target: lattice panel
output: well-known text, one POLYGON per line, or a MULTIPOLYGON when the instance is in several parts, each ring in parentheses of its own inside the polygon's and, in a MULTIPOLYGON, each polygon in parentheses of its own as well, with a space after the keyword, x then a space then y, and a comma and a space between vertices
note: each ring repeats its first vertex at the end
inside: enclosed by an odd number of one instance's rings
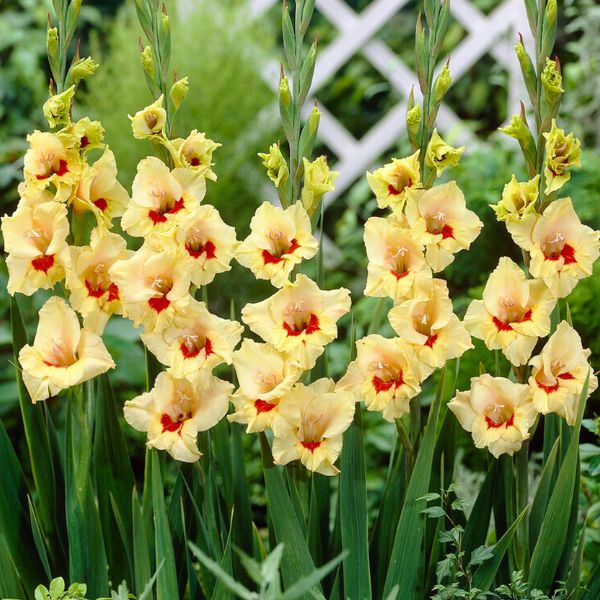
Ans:
MULTIPOLYGON (((357 13, 342 0, 315 0, 320 13, 339 31, 337 37, 324 48, 319 49, 313 84, 306 105, 308 114, 314 98, 318 99, 318 92, 335 73, 356 55, 360 54, 379 72, 400 95, 401 100, 384 115, 374 127, 360 139, 356 139, 325 107, 319 104, 322 115, 319 132, 322 140, 340 159, 334 168, 342 173, 336 180, 336 191, 326 195, 326 203, 330 203, 374 165, 381 155, 401 137, 405 126, 406 101, 413 84, 418 95, 417 75, 382 41, 376 37, 381 29, 409 0, 373 0, 361 13, 357 13)), ((489 54, 509 75, 508 105, 510 113, 518 111, 519 102, 525 95, 518 65, 512 47, 520 32, 526 37, 529 31, 523 0, 504 0, 490 15, 485 15, 468 0, 450 0, 451 13, 466 32, 466 36, 449 54, 452 77, 457 81, 484 55, 489 54)), ((438 127, 442 133, 451 130, 461 144, 473 142, 472 135, 451 108, 442 103, 438 118, 438 127)), ((277 64, 265 65, 263 73, 266 82, 277 92, 279 82, 279 68, 277 64)), ((249 0, 251 13, 257 17, 282 0, 249 0)), ((180 9, 193 10, 193 0, 180 0, 180 9)), ((525 44, 530 45, 532 39, 525 37, 525 44)))

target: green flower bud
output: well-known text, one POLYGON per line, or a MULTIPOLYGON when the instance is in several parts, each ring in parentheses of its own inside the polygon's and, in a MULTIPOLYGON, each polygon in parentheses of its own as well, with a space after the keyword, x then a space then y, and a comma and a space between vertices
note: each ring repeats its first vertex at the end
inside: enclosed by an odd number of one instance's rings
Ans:
POLYGON ((520 65, 523 76, 530 98, 534 101, 537 96, 537 79, 534 67, 532 61, 525 48, 521 40, 520 42, 513 47, 515 51, 520 65))
POLYGON ((49 57, 54 58, 56 57, 58 48, 58 31, 56 27, 52 27, 47 29, 47 40, 46 38, 47 46, 47 50, 49 57))
POLYGON ((169 32, 170 26, 169 22, 169 18, 167 14, 163 14, 162 17, 162 27, 165 34, 169 32))
POLYGON ((185 98, 188 92, 189 86, 189 82, 188 77, 183 77, 174 83, 170 91, 170 97, 174 107, 178 109, 185 98))
POLYGON ((263 161, 263 165, 267 170, 267 175, 274 183, 276 188, 278 188, 287 182, 289 175, 289 170, 287 162, 280 149, 279 144, 272 144, 269 149, 269 153, 259 153, 258 155, 263 161))
POLYGON ((557 13, 557 0, 548 0, 546 7, 545 16, 546 26, 552 26, 556 23, 557 13))
POLYGON ((441 101, 447 92, 453 81, 449 70, 448 63, 446 63, 443 68, 436 80, 434 86, 434 101, 437 103, 441 101))
POLYGON ((289 109, 291 102, 291 95, 290 91, 288 77, 284 76, 280 78, 279 93, 280 100, 285 107, 289 109))
POLYGON ((564 91, 562 88, 562 77, 557 62, 546 57, 546 65, 541 75, 542 84, 545 96, 549 104, 552 104, 564 91))
POLYGON ((544 175, 546 184, 545 194, 548 195, 562 187, 570 178, 570 169, 575 166, 580 166, 581 159, 580 141, 576 138, 572 132, 566 135, 563 129, 559 129, 553 119, 551 131, 543 134, 546 140, 545 152, 546 151, 544 175))
POLYGON ((421 104, 415 104, 407 113, 406 121, 409 132, 416 134, 420 126, 422 118, 421 108, 421 104))
POLYGON ((499 129, 501 132, 510 137, 512 137, 520 141, 526 140, 531 134, 530 130, 524 120, 518 115, 513 115, 510 122, 508 126, 499 129))
POLYGON ((447 144, 441 137, 435 129, 427 148, 425 160, 428 166, 436 169, 437 176, 439 177, 445 168, 457 166, 464 151, 465 147, 455 148, 447 144))
POLYGON ((76 85, 83 79, 93 75, 97 70, 99 65, 91 57, 87 57, 77 61, 70 67, 68 75, 67 81, 76 85))
POLYGON ((72 101, 75 91, 74 85, 69 88, 60 94, 54 95, 47 100, 43 106, 43 112, 51 128, 55 128, 71 124, 70 116, 72 101))
POLYGON ((311 135, 315 135, 318 129, 320 121, 321 114, 317 106, 315 105, 312 110, 308 119, 309 125, 309 131, 311 135))
POLYGON ((155 70, 153 57, 152 50, 151 46, 147 45, 144 48, 141 54, 141 60, 143 68, 146 73, 150 79, 154 80, 155 76, 155 70))
POLYGON ((315 160, 310 162, 303 156, 304 176, 304 183, 301 195, 302 202, 309 216, 312 216, 319 206, 322 196, 327 192, 335 190, 333 182, 340 172, 332 171, 331 172, 327 164, 327 160, 325 156, 320 156, 315 160))

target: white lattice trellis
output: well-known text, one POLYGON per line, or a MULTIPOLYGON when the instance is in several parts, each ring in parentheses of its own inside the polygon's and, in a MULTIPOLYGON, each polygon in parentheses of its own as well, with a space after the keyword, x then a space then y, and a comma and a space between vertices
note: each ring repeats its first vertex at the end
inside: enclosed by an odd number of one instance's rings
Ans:
MULTIPOLYGON (((356 55, 361 54, 390 84, 402 98, 362 139, 356 139, 324 106, 318 104, 322 114, 319 132, 322 140, 340 159, 334 168, 342 173, 336 180, 336 191, 327 195, 326 202, 330 203, 368 170, 386 149, 393 145, 403 132, 407 97, 413 85, 418 94, 416 74, 382 41, 376 37, 380 30, 409 0, 373 0, 361 13, 357 13, 343 0, 316 0, 317 7, 339 32, 337 38, 319 51, 312 88, 306 105, 308 111, 319 91, 335 74, 339 69, 356 55)), ((483 56, 488 53, 509 73, 509 110, 517 112, 519 100, 525 96, 520 73, 512 48, 519 32, 525 35, 529 32, 523 0, 505 0, 489 15, 484 14, 469 0, 451 0, 450 6, 452 15, 466 31, 466 36, 449 55, 452 76, 457 81, 483 56)), ((443 133, 451 130, 460 143, 472 142, 472 135, 461 123, 460 118, 444 103, 439 110, 438 127, 443 133)), ((276 63, 264 66, 263 78, 274 90, 278 90, 279 68, 276 63)), ((282 0, 249 0, 252 14, 257 17, 282 0)), ((186 9, 192 9, 193 0, 181 0, 186 9)), ((526 37, 526 45, 532 41, 526 37)))

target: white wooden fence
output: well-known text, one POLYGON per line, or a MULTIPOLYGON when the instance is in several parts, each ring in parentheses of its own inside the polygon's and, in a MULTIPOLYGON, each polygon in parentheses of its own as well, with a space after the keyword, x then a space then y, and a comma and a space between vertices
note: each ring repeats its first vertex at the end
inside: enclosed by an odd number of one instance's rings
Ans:
MULTIPOLYGON (((342 174, 336 179, 336 191, 326 195, 326 202, 330 203, 375 164, 381 155, 401 137, 405 126, 406 101, 413 84, 418 91, 416 75, 385 43, 376 37, 380 30, 409 0, 373 0, 361 13, 357 13, 343 0, 315 0, 320 13, 339 31, 337 37, 324 48, 319 49, 313 84, 306 106, 308 112, 319 91, 334 77, 335 73, 357 54, 365 58, 389 83, 400 95, 401 101, 381 117, 378 123, 360 139, 355 138, 324 106, 318 104, 322 115, 319 132, 322 140, 340 159, 334 168, 342 174)), ((487 16, 478 10, 470 0, 451 0, 450 6, 452 14, 466 32, 465 38, 449 53, 451 73, 456 82, 481 58, 488 53, 507 71, 509 77, 508 104, 510 113, 518 111, 519 102, 525 95, 517 61, 512 49, 520 33, 524 35, 526 45, 530 46, 531 42, 523 0, 505 0, 487 16)), ((460 118, 446 105, 441 105, 438 118, 438 127, 442 133, 452 131, 453 139, 461 143, 473 143, 472 135, 462 124, 460 118)), ((248 0, 253 17, 257 17, 282 0, 248 0)), ((263 77, 274 90, 278 90, 279 66, 275 63, 265 66, 263 77)), ((194 0, 180 0, 180 10, 193 10, 194 0)))

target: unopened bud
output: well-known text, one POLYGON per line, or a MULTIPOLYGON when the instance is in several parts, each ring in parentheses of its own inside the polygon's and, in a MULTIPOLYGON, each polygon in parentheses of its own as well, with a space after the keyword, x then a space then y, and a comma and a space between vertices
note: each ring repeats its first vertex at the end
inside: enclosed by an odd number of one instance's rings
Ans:
POLYGON ((437 102, 441 102, 441 101, 447 92, 453 81, 449 69, 447 62, 442 69, 440 73, 435 82, 434 89, 434 101, 437 102))
POLYGON ((550 104, 565 91, 562 88, 562 78, 557 61, 547 58, 545 67, 541 75, 541 80, 546 98, 550 104))
POLYGON ((77 61, 70 67, 68 75, 68 81, 77 84, 81 80, 86 78, 94 74, 99 66, 91 57, 87 57, 77 61))
POLYGON ((311 135, 315 135, 318 129, 320 121, 321 114, 317 106, 315 105, 312 110, 308 119, 309 125, 309 131, 311 135))
POLYGON ((291 102, 291 95, 290 91, 288 77, 284 76, 280 78, 279 93, 280 100, 285 107, 289 109, 291 102))
POLYGON ((53 58, 56 57, 58 48, 58 31, 56 27, 49 27, 47 31, 47 49, 49 57, 53 58))
POLYGON ((71 122, 70 116, 72 100, 75 92, 75 87, 73 84, 72 86, 60 94, 54 95, 47 100, 43 106, 43 112, 51 128, 55 128, 70 124, 71 122))
POLYGON ((189 82, 188 77, 183 77, 175 82, 171 88, 170 93, 170 97, 174 107, 178 109, 185 98, 188 92, 189 86, 189 82))
POLYGON ((416 133, 420 126, 422 118, 421 109, 421 104, 415 104, 407 113, 406 121, 408 130, 412 133, 416 133))
POLYGON ((152 50, 151 46, 147 45, 143 49, 141 53, 141 60, 144 71, 150 79, 154 80, 155 76, 155 71, 152 50))

